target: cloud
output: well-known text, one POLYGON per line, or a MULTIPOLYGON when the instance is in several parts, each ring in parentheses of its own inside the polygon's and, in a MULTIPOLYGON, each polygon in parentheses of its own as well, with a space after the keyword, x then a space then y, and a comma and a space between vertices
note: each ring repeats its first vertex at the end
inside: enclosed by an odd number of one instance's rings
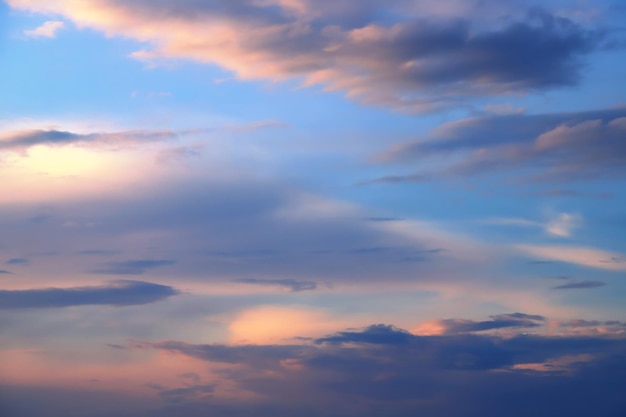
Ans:
POLYGON ((519 218, 493 218, 482 220, 481 223, 509 226, 536 227, 544 229, 547 234, 560 237, 570 237, 573 230, 579 227, 582 223, 582 216, 577 214, 561 213, 551 219, 545 222, 536 221, 519 218))
POLYGON ((203 385, 195 385, 188 387, 169 389, 159 389, 159 396, 167 403, 177 403, 193 401, 200 401, 207 398, 210 398, 215 390, 217 384, 207 384, 203 385))
POLYGON ((0 309, 58 308, 75 306, 94 305, 125 306, 146 304, 163 300, 178 293, 178 291, 168 286, 138 281, 115 281, 105 286, 33 289, 27 290, 0 290, 0 309))
POLYGON ((405 344, 412 342, 415 338, 412 334, 408 332, 390 325, 379 324, 372 325, 362 330, 346 331, 340 332, 334 335, 320 338, 315 341, 318 345, 326 343, 333 344, 356 343, 379 344, 385 345, 390 344, 392 345, 405 344))
POLYGON ((129 261, 115 262, 111 262, 106 264, 101 268, 91 271, 94 273, 100 274, 121 275, 139 275, 143 274, 149 270, 161 267, 174 265, 177 262, 173 260, 127 260, 129 261))
POLYGON ((584 193, 579 191, 568 189, 545 189, 547 190, 542 190, 528 194, 532 196, 551 197, 589 197, 601 199, 605 199, 614 197, 612 193, 607 193, 603 192, 599 193, 584 193))
POLYGON ((513 313, 511 314, 503 314, 490 317, 490 320, 482 321, 478 321, 463 319, 446 319, 433 321, 424 323, 413 330, 414 334, 427 336, 434 335, 448 335, 480 332, 504 329, 525 329, 543 327, 546 318, 538 315, 532 315, 521 313, 513 313))
POLYGON ((120 253, 121 252, 116 250, 96 249, 92 249, 88 250, 81 250, 76 252, 76 254, 80 255, 89 256, 111 256, 116 255, 120 253))
POLYGON ((164 163, 178 162, 186 160, 190 158, 196 158, 201 156, 205 149, 205 146, 201 144, 194 144, 196 145, 172 147, 161 151, 160 152, 157 157, 157 161, 164 163))
POLYGON ((485 13, 486 9, 498 8, 497 2, 474 2, 455 13, 427 12, 434 2, 425 2, 429 7, 419 7, 415 2, 405 1, 381 2, 349 0, 338 6, 331 2, 291 1, 187 2, 182 3, 174 0, 124 2, 117 0, 89 1, 9 0, 12 7, 44 13, 57 13, 81 26, 99 30, 110 36, 117 35, 145 42, 146 48, 131 54, 134 58, 153 63, 163 59, 187 59, 220 66, 235 73, 239 79, 262 79, 276 81, 299 79, 306 85, 320 85, 329 90, 345 92, 347 96, 360 102, 410 111, 426 111, 463 104, 467 99, 481 95, 500 95, 572 85, 578 82, 584 56, 597 48, 602 38, 602 31, 588 28, 549 11, 516 6, 498 14, 485 13))
POLYGON ((573 320, 561 321, 557 321, 550 324, 552 331, 562 335, 575 335, 594 336, 598 335, 617 336, 621 336, 626 335, 626 323, 624 322, 613 320, 605 321, 577 319, 571 319, 573 320))
POLYGON ((263 279, 245 278, 233 280, 233 282, 266 286, 278 286, 287 288, 294 292, 314 290, 317 288, 317 283, 313 281, 301 281, 290 279, 263 279))
POLYGON ((25 30, 24 33, 27 37, 34 38, 39 38, 43 37, 48 38, 54 38, 59 30, 63 29, 65 25, 63 21, 46 21, 40 26, 34 29, 30 30, 25 30))
POLYGON ((549 221, 546 225, 546 232, 552 235, 562 237, 570 237, 572 233, 573 229, 578 228, 582 222, 582 216, 575 214, 561 213, 554 219, 549 221))
POLYGON ((614 252, 610 252, 592 248, 568 246, 546 246, 524 245, 517 245, 516 248, 522 252, 532 256, 550 260, 554 260, 588 267, 618 271, 622 270, 626 270, 626 256, 614 252))
POLYGON ((576 281, 574 282, 570 282, 560 285, 552 287, 552 289, 562 290, 573 289, 585 289, 596 288, 601 287, 606 285, 606 283, 602 281, 576 281))
MULTIPOLYGON (((482 116, 447 123, 434 130, 425 138, 415 142, 396 146, 378 155, 378 161, 388 163, 437 161, 442 168, 434 172, 420 172, 395 177, 393 182, 413 182, 415 177, 427 179, 458 178, 497 172, 512 173, 523 176, 526 180, 545 182, 561 182, 613 178, 626 174, 626 147, 623 139, 626 135, 626 108, 558 114, 528 115, 523 114, 482 116)), ((372 181, 385 182, 384 178, 372 181)))
MULTIPOLYGON (((622 366, 626 341, 619 337, 563 335, 558 337, 538 336, 501 337, 490 335, 457 334, 438 336, 417 336, 391 325, 373 325, 362 329, 344 331, 298 345, 258 345, 238 346, 191 344, 173 341, 138 344, 135 348, 154 349, 206 361, 212 366, 220 364, 220 383, 225 383, 252 398, 262 397, 264 405, 271 405, 266 414, 257 402, 238 401, 237 405, 229 404, 222 414, 244 416, 249 407, 259 410, 255 415, 299 415, 296 410, 306 410, 305 415, 330 415, 340 417, 359 415, 370 417, 386 414, 399 416, 434 415, 445 417, 459 415, 509 416, 520 417, 528 415, 528 394, 533 396, 533 415, 547 417, 553 414, 554 407, 580 417, 600 406, 610 415, 619 415, 626 368, 622 366), (586 393, 582 398, 570 396, 572 391, 586 393)), ((216 397, 210 403, 194 404, 206 413, 220 398, 216 397)), ((505 317, 523 319, 540 316, 514 314, 505 317)))
POLYGON ((12 274, 12 272, 5 270, 0 270, 0 275, 5 274, 12 274))
POLYGON ((518 313, 493 316, 491 318, 491 320, 478 322, 469 320, 453 319, 442 320, 440 323, 445 330, 445 334, 453 334, 478 332, 501 329, 524 329, 540 327, 544 324, 545 318, 541 316, 518 313))
MULTIPOLYGON (((13 249, 15 253, 28 253, 35 244, 41 251, 60 250, 67 254, 55 260, 54 273, 75 274, 78 270, 106 274, 134 275, 151 272, 167 274, 171 269, 157 270, 177 261, 172 278, 205 283, 225 282, 239 279, 278 280, 275 284, 297 288, 311 287, 311 283, 334 285, 356 283, 376 285, 382 280, 400 282, 439 282, 465 278, 469 265, 480 267, 491 254, 481 242, 446 230, 439 224, 418 220, 366 221, 369 213, 361 207, 309 193, 272 181, 246 178, 227 181, 210 177, 201 179, 141 182, 141 186, 121 192, 114 191, 106 199, 87 195, 66 203, 58 221, 73 220, 88 227, 58 227, 57 221, 40 224, 22 223, 11 226, 11 234, 22 236, 13 249), (108 252, 76 253, 84 250, 112 249, 126 256, 97 259, 86 255, 113 255, 108 252), (48 233, 55 238, 42 243, 37 240, 41 233, 48 233), (159 257, 145 259, 136 255, 157 252, 159 257)), ((16 208, 0 207, 0 224, 14 224, 8 220, 20 215, 16 208)), ((52 260, 38 259, 37 266, 43 275, 49 275, 52 260)))
POLYGON ((25 265, 29 263, 29 260, 25 258, 11 258, 5 262, 5 264, 10 265, 25 265))
POLYGON ((67 131, 31 129, 31 130, 10 131, 0 132, 0 151, 13 151, 22 152, 31 147, 39 145, 58 146, 77 144, 97 144, 114 146, 135 143, 170 140, 179 136, 176 132, 168 131, 146 131, 138 130, 114 132, 86 133, 75 133, 67 131))

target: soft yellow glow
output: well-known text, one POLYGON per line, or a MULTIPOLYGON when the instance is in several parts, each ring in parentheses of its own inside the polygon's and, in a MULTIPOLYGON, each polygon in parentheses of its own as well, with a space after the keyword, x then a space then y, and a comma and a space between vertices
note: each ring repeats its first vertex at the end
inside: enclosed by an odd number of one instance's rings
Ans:
POLYGON ((230 325, 231 339, 233 343, 269 344, 278 343, 284 343, 287 339, 305 335, 311 337, 321 336, 332 333, 338 329, 346 328, 348 324, 338 317, 334 317, 325 311, 299 307, 273 306, 263 306, 242 312, 230 325))
POLYGON ((106 156, 89 150, 75 147, 63 147, 55 148, 43 146, 36 146, 28 150, 28 156, 20 159, 19 164, 32 172, 56 176, 63 176, 93 174, 103 170, 108 161, 106 156))

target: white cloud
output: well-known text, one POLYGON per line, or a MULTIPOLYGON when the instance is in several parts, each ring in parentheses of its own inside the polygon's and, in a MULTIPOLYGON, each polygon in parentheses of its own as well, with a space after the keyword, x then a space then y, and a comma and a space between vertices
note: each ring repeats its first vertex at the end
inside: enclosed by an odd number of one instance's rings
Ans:
POLYGON ((545 226, 546 232, 552 235, 560 237, 570 237, 573 229, 577 228, 581 225, 582 221, 582 217, 576 214, 562 213, 555 218, 548 222, 545 226))
POLYGON ((531 227, 542 228, 547 234, 558 237, 571 237, 573 230, 581 226, 583 219, 581 215, 568 213, 560 213, 551 219, 544 222, 531 220, 520 218, 491 218, 480 221, 482 223, 497 225, 508 226, 531 227))
POLYGON ((626 256, 622 254, 592 248, 565 246, 546 246, 524 245, 516 245, 517 249, 527 254, 538 258, 565 262, 577 265, 609 270, 626 270, 626 256))
POLYGON ((54 38, 57 32, 65 26, 64 22, 60 21, 47 21, 40 26, 34 29, 24 31, 24 33, 27 37, 34 38, 39 38, 43 37, 48 38, 54 38))

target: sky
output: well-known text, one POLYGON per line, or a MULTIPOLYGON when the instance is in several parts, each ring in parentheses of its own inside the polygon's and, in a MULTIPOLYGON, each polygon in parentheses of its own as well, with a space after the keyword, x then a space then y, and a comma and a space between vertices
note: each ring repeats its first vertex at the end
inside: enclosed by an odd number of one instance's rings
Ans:
POLYGON ((626 412, 626 82, 626 4, 621 0, 0 0, 0 415, 8 417, 227 417, 304 417, 623 416, 626 412))

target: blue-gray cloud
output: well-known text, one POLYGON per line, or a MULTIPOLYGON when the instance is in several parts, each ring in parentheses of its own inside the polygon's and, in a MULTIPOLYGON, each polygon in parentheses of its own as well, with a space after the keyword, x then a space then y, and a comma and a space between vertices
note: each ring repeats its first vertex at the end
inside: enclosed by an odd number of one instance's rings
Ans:
POLYGON ((125 306, 146 304, 156 302, 178 294, 177 290, 169 286, 137 281, 115 281, 108 285, 102 286, 59 288, 52 288, 21 290, 0 290, 0 309, 60 308, 73 306, 96 305, 125 306))
POLYGON ((129 260, 127 261, 106 263, 102 268, 94 269, 92 272, 97 274, 120 275, 140 275, 145 273, 149 270, 161 267, 174 265, 177 262, 173 260, 129 260))
POLYGON ((266 286, 278 286, 288 288, 292 291, 296 292, 314 290, 316 289, 318 284, 313 281, 300 281, 292 279, 263 279, 245 278, 233 280, 235 282, 266 286))
POLYGON ((601 287, 606 285, 606 283, 602 281, 575 281, 569 282, 564 284, 552 287, 552 289, 562 290, 575 289, 585 289, 596 288, 601 287))
POLYGON ((178 136, 177 132, 165 131, 133 131, 111 132, 85 133, 76 133, 68 131, 34 129, 6 133, 0 143, 0 151, 23 151, 33 146, 42 145, 58 146, 72 144, 99 144, 120 145, 137 142, 148 142, 170 140, 178 136))
POLYGON ((430 159, 444 161, 442 170, 435 172, 420 172, 403 175, 387 176, 365 182, 368 183, 384 183, 421 182, 446 178, 456 178, 496 172, 523 172, 525 177, 533 181, 556 182, 610 178, 626 175, 626 141, 626 107, 613 109, 559 114, 529 115, 521 114, 474 117, 445 124, 432 132, 427 138, 390 149, 377 156, 381 162, 418 162, 430 159), (451 162, 446 164, 446 157, 451 162), (459 163, 459 156, 463 157, 459 163))
POLYGON ((29 260, 25 258, 13 258, 6 261, 5 264, 10 265, 25 265, 29 263, 29 260))
MULTIPOLYGON (((210 362, 237 364, 236 370, 223 372, 222 376, 237 384, 241 389, 263 396, 274 411, 282 415, 325 415, 340 417, 393 415, 400 416, 429 415, 443 417, 474 415, 524 417, 528 415, 528 392, 534 397, 532 414, 546 417, 553 416, 554 409, 567 410, 569 415, 582 417, 600 406, 604 415, 617 417, 623 409, 622 390, 626 388, 624 363, 626 342, 624 338, 564 336, 559 337, 523 336, 504 338, 488 335, 469 335, 417 336, 396 327, 387 325, 374 325, 360 330, 349 330, 315 340, 313 344, 260 346, 194 345, 181 342, 144 343, 140 347, 174 352, 210 362), (462 405, 449 401, 449 397, 463 399, 462 405), (586 394, 572 399, 572 390, 586 394), (559 360, 576 357, 581 360, 559 360), (298 370, 292 370, 286 363, 298 370)), ((245 404, 238 405, 223 405, 232 415, 243 416, 248 409, 245 404)), ((198 407, 195 412, 212 410, 212 404, 188 402, 188 406, 198 407)), ((540 320, 540 316, 513 314, 506 318, 540 320)), ((263 411, 252 415, 264 416, 274 415, 263 411)))

